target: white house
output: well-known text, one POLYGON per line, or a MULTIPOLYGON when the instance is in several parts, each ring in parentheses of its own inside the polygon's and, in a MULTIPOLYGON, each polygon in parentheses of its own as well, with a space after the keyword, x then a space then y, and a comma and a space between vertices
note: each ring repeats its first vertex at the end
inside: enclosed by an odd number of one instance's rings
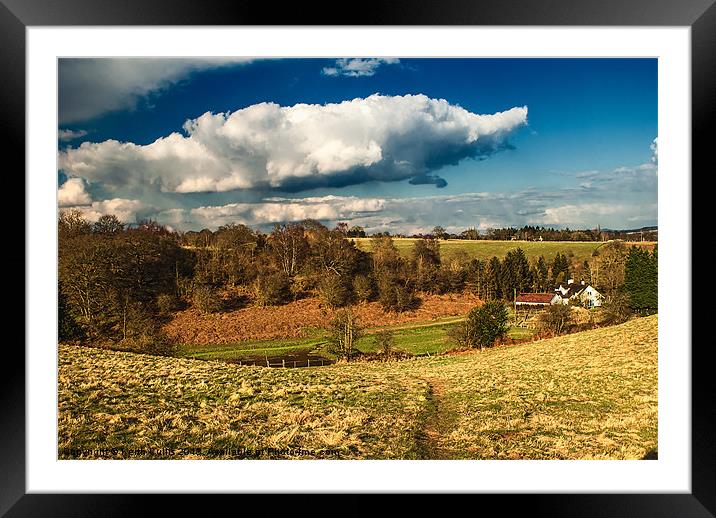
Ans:
POLYGON ((589 308, 602 306, 603 297, 601 293, 596 290, 593 286, 582 281, 576 284, 573 279, 569 279, 566 284, 561 284, 554 290, 561 298, 563 304, 569 304, 569 302, 574 300, 589 308))

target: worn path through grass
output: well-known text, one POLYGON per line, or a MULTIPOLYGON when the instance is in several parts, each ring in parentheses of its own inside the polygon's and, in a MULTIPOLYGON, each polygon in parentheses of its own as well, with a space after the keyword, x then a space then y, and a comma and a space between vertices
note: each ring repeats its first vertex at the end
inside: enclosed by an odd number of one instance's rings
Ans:
POLYGON ((454 411, 449 408, 449 401, 444 398, 444 383, 439 377, 423 378, 428 385, 427 394, 428 404, 426 408, 426 417, 422 428, 416 438, 417 442, 417 450, 421 459, 440 460, 447 460, 455 458, 455 454, 444 439, 448 435, 456 417, 454 411))

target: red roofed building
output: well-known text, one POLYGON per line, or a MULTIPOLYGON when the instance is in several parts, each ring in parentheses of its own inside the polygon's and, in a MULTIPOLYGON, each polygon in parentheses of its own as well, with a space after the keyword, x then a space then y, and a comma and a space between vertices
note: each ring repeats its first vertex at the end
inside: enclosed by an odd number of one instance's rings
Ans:
POLYGON ((516 306, 546 306, 562 302, 560 295, 556 293, 523 293, 516 297, 515 302, 516 306))

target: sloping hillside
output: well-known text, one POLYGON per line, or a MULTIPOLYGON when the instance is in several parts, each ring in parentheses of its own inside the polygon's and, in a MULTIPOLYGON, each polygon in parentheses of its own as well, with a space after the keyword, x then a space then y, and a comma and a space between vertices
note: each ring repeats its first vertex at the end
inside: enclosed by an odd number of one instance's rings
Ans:
POLYGON ((301 369, 268 369, 194 360, 164 358, 68 346, 59 348, 59 446, 61 458, 466 458, 572 458, 642 458, 657 448, 657 316, 652 316, 618 326, 491 350, 389 363, 365 363, 301 369))

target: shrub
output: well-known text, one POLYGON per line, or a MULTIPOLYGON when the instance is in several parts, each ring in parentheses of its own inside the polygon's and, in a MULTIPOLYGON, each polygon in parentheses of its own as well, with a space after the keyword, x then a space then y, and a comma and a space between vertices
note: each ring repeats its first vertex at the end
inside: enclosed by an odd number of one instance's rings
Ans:
POLYGON ((353 281, 353 290, 357 300, 360 301, 370 301, 375 298, 376 288, 373 278, 367 275, 357 275, 353 281))
POLYGON ((336 312, 335 316, 331 322, 329 344, 331 352, 350 361, 353 350, 356 342, 361 335, 361 329, 355 316, 350 309, 343 309, 336 312))
POLYGON ((208 285, 201 285, 193 287, 192 300, 193 304, 201 313, 206 314, 217 312, 221 309, 222 305, 221 300, 218 295, 218 291, 214 288, 208 285))
POLYGON ((154 337, 154 339, 144 344, 142 352, 149 354, 161 356, 175 356, 177 352, 177 346, 169 340, 163 335, 158 333, 154 337))
POLYGON ((343 278, 338 275, 327 275, 319 282, 319 293, 322 303, 328 307, 333 308, 343 307, 349 303, 352 295, 343 278))
POLYGON ((373 335, 373 341, 376 346, 381 353, 387 357, 389 357, 393 351, 394 347, 394 336, 392 332, 387 330, 383 330, 378 332, 373 335))
POLYGON ((626 293, 615 292, 603 305, 600 314, 599 325, 614 325, 622 323, 628 320, 632 313, 632 312, 629 306, 629 297, 626 293))
POLYGON ((574 324, 574 317, 572 308, 568 305, 559 304, 555 304, 546 308, 539 316, 539 327, 543 330, 559 335, 570 330, 574 324))
POLYGON ((489 301, 483 305, 472 309, 469 314, 466 321, 453 327, 450 332, 450 336, 463 347, 490 347, 499 339, 505 336, 508 330, 508 313, 504 304, 498 301, 489 301))
POLYGON ((290 281, 287 275, 281 272, 273 272, 275 273, 260 274, 254 282, 254 289, 255 303, 260 307, 275 305, 280 305, 289 301, 291 297, 290 281))
POLYGON ((476 342, 470 334, 470 327, 466 321, 454 325, 447 332, 448 337, 454 341, 461 348, 468 348, 473 347, 476 342))

